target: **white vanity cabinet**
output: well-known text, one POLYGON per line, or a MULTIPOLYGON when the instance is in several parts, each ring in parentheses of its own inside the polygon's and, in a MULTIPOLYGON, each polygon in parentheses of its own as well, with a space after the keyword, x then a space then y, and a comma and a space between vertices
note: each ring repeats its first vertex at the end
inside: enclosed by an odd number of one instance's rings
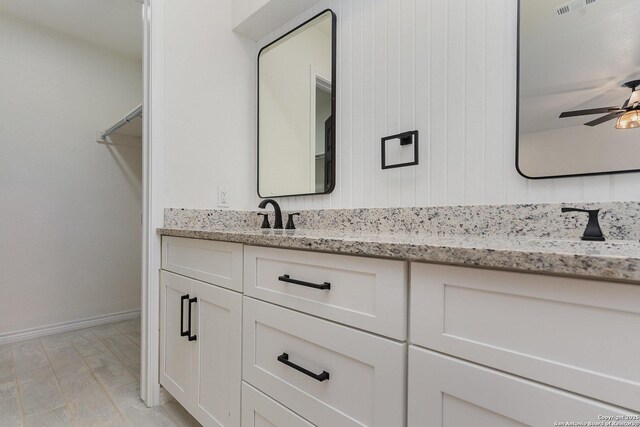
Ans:
POLYGON ((482 427, 549 426, 557 422, 595 423, 615 418, 640 423, 640 352, 640 286, 629 284, 373 258, 164 237, 161 282, 161 384, 205 426, 266 427, 343 427, 379 426, 386 427, 477 426, 482 427))
POLYGON ((408 427, 458 427, 465 426, 494 427, 553 426, 561 422, 574 422, 578 425, 597 425, 608 417, 634 416, 629 411, 558 389, 417 347, 412 345, 409 350, 408 427))
POLYGON ((243 308, 243 381, 314 425, 335 427, 378 426, 402 426, 406 424, 406 338, 408 279, 408 264, 402 261, 246 246, 244 269, 245 294, 243 308))
MULTIPOLYGON (((160 332, 160 383, 204 426, 240 427, 242 303, 242 294, 215 285, 167 271, 161 271, 160 332)), ((227 251, 232 248, 241 256, 243 246, 215 248, 217 242, 194 242, 198 244, 210 244, 200 256, 205 258, 213 253, 227 251)), ((202 264, 201 277, 206 273, 213 276, 210 266, 214 264, 202 264)), ((172 248, 186 247, 193 251, 190 241, 172 248)), ((232 283, 237 278, 231 275, 226 283, 232 283)), ((173 265, 162 264, 173 269, 173 265)))
POLYGON ((535 426, 553 425, 553 421, 599 421, 597 415, 625 413, 622 409, 614 409, 613 405, 640 412, 640 286, 598 281, 429 264, 411 263, 411 296, 409 384, 409 418, 411 427, 424 425, 424 415, 432 413, 440 418, 458 421, 441 425, 466 425, 455 414, 483 412, 489 421, 483 425, 520 425, 512 420, 535 426), (531 380, 518 379, 497 370, 531 380), (441 413, 451 407, 450 414, 441 413), (449 355, 444 356, 425 349, 449 355))

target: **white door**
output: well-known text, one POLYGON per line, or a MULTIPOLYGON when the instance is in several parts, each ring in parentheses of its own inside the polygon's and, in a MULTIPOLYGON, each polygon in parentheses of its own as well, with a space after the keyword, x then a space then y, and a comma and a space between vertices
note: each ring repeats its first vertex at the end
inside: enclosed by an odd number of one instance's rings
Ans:
POLYGON ((192 415, 205 426, 240 427, 241 375, 242 294, 194 280, 192 282, 193 296, 198 299, 193 308, 193 333, 196 337, 193 355, 193 394, 192 415))
POLYGON ((410 346, 409 355, 408 386, 408 427, 423 427, 434 426, 453 427, 468 426, 489 427, 554 426, 561 422, 574 422, 578 425, 586 425, 591 422, 593 426, 609 417, 634 413, 574 394, 557 389, 417 347, 410 346))
POLYGON ((193 343, 188 341, 188 336, 183 334, 187 332, 188 322, 187 316, 192 280, 164 271, 161 271, 160 340, 160 382, 174 398, 189 410, 192 375, 192 367, 191 363, 193 343))

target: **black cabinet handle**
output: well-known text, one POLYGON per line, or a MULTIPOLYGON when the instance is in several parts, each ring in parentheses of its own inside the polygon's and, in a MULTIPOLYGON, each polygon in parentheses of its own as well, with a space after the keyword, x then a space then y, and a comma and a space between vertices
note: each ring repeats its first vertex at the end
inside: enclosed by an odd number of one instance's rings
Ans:
POLYGON ((184 330, 184 304, 185 300, 189 299, 189 294, 186 294, 181 297, 181 303, 180 318, 180 336, 186 336, 190 333, 189 332, 184 330))
POLYGON ((329 380, 330 376, 328 372, 324 371, 320 374, 316 374, 304 368, 289 361, 289 356, 287 353, 283 353, 283 354, 277 357, 277 360, 282 363, 320 382, 327 380, 329 380))
POLYGON ((189 304, 188 313, 188 341, 196 341, 197 339, 197 335, 191 335, 191 329, 192 309, 192 305, 193 303, 197 303, 197 298, 195 297, 188 300, 189 304))
POLYGON ((289 275, 286 274, 278 277, 278 280, 281 281, 298 285, 312 288, 322 290, 327 290, 331 289, 331 283, 325 282, 322 284, 316 284, 308 282, 298 280, 294 279, 291 279, 289 275))

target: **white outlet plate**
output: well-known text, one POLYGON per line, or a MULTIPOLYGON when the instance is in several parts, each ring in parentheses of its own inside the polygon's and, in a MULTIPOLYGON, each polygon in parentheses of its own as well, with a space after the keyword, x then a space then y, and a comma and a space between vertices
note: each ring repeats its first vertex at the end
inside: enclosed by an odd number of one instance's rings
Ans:
POLYGON ((218 207, 224 208, 228 208, 230 205, 230 195, 231 197, 230 190, 226 187, 218 187, 218 207))

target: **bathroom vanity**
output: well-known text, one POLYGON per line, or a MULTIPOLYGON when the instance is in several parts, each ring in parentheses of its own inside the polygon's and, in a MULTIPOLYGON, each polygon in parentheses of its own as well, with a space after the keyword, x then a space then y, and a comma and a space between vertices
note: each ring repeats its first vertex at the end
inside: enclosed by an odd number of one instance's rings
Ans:
POLYGON ((167 227, 162 230, 161 312, 161 384, 204 425, 223 426, 444 426, 479 425, 487 426, 554 425, 554 421, 598 422, 606 417, 628 415, 631 421, 640 413, 640 305, 640 244, 631 241, 599 243, 563 240, 398 234, 328 232, 323 230, 267 231, 167 227))
MULTIPOLYGON (((348 0, 310 3, 269 1, 234 28, 247 35, 264 30, 241 56, 255 69, 239 82, 207 72, 205 89, 215 82, 234 97, 232 104, 200 102, 193 120, 172 120, 166 157, 167 183, 162 206, 219 206, 220 210, 164 209, 164 224, 149 253, 154 263, 160 259, 160 383, 204 426, 279 426, 478 427, 640 424, 640 206, 635 175, 600 177, 604 173, 638 172, 637 131, 640 126, 640 84, 633 32, 604 38, 607 28, 634 28, 640 3, 583 1, 557 6, 533 0, 498 2, 357 2, 348 0), (577 202, 571 205, 521 204, 548 200, 577 202), (535 183, 524 179, 597 176, 535 183), (255 135, 255 154, 244 149, 255 135), (289 211, 287 221, 274 197, 289 211), (255 195, 249 181, 256 177, 255 195), (477 205, 440 207, 435 204, 477 205)), ((148 315, 149 376, 142 383, 155 392, 157 265, 152 263, 146 307, 148 315)), ((222 47, 240 42, 219 27, 222 47)))

